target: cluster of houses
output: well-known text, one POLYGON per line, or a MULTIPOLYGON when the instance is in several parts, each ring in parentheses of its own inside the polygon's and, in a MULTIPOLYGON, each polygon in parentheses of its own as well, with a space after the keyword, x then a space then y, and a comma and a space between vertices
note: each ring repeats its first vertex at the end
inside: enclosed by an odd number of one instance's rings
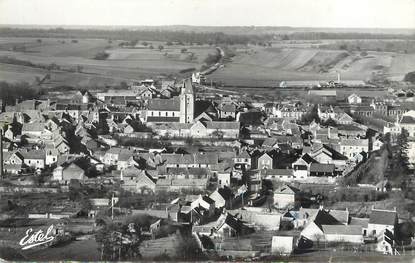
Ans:
MULTIPOLYGON (((160 192, 199 192, 204 194, 187 196, 166 204, 153 203, 147 209, 132 211, 192 224, 192 232, 206 250, 205 243, 213 244, 214 250, 226 246, 224 239, 250 235, 258 229, 279 230, 282 222, 290 222, 297 230, 301 229, 301 242, 342 242, 358 244, 371 240, 377 244, 377 249, 386 253, 394 253, 394 233, 398 220, 397 212, 372 208, 370 218, 357 218, 350 216, 348 211, 302 208, 298 207, 300 191, 289 184, 294 183, 316 183, 335 184, 338 178, 348 175, 356 165, 365 161, 371 153, 383 148, 382 133, 400 134, 403 129, 407 130, 410 137, 415 137, 415 111, 409 108, 352 94, 340 103, 336 103, 336 90, 310 90, 310 96, 319 96, 325 102, 313 105, 296 100, 284 102, 249 102, 238 96, 218 96, 208 99, 201 94, 195 94, 197 85, 188 79, 182 82, 162 81, 160 85, 150 79, 134 83, 127 89, 111 90, 94 94, 87 91, 79 91, 65 98, 18 101, 13 105, 6 105, 0 115, 0 124, 3 129, 2 153, 3 173, 11 178, 21 176, 33 177, 36 173, 48 176, 46 184, 64 188, 74 182, 82 184, 109 184, 135 194, 156 194, 160 192), (396 119, 396 123, 388 123, 381 132, 357 122, 354 116, 372 117, 375 113, 396 119), (257 207, 255 203, 263 200, 264 181, 284 185, 272 191, 272 197, 265 207, 257 207), (316 119, 307 124, 303 119, 316 109, 316 119), (144 142, 165 142, 165 146, 147 146, 144 142)), ((271 248, 284 247, 286 253, 291 253, 294 246, 294 239, 274 235, 271 248), (289 242, 290 246, 276 244, 280 242, 289 242)), ((409 152, 410 161, 415 164, 415 153, 409 152)))

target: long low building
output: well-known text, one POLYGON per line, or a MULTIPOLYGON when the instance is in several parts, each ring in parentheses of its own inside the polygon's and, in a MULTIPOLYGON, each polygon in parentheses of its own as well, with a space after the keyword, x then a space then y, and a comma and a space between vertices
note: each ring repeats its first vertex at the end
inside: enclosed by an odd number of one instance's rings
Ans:
POLYGON ((198 121, 194 123, 154 123, 149 125, 153 130, 156 133, 161 136, 181 138, 185 138, 189 137, 196 138, 238 138, 240 130, 240 123, 235 121, 198 121))

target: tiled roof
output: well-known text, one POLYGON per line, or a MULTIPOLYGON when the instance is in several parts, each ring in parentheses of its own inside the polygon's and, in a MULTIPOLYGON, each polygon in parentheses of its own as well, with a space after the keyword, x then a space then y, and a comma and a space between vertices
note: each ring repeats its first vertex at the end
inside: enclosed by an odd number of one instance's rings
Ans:
POLYGON ((310 167, 310 172, 316 172, 333 173, 335 170, 335 165, 333 164, 328 164, 312 163, 310 167))
POLYGON ((262 172, 263 174, 268 175, 287 176, 293 176, 293 170, 291 169, 265 169, 262 172))
POLYGON ((365 228, 369 227, 368 226, 369 220, 369 218, 363 218, 351 217, 350 221, 350 225, 359 225, 365 228))
POLYGON ((150 116, 148 117, 147 118, 147 122, 179 122, 179 117, 162 117, 154 116, 150 116))
POLYGON ((300 158, 303 159, 306 163, 310 164, 311 163, 316 163, 317 161, 312 158, 307 152, 306 154, 305 154, 300 158))
POLYGON ((161 111, 180 111, 180 102, 177 96, 176 98, 168 99, 155 99, 149 100, 148 109, 148 110, 161 111))
POLYGON ((162 159, 164 160, 166 164, 217 164, 218 162, 218 154, 214 153, 198 153, 196 154, 161 154, 162 159))
POLYGON ((288 185, 284 185, 280 187, 273 193, 280 194, 295 194, 299 192, 300 192, 300 190, 294 187, 288 185))
POLYGON ((215 129, 224 130, 228 129, 239 130, 240 126, 240 124, 239 122, 227 121, 213 121, 209 122, 206 122, 206 125, 207 129, 215 129))
POLYGON ((340 142, 341 145, 344 146, 368 146, 369 143, 368 139, 342 139, 340 142))
POLYGON ((324 233, 324 234, 335 235, 362 235, 362 226, 356 225, 322 225, 322 229, 324 233))
POLYGON ((24 159, 45 159, 46 155, 45 151, 43 150, 33 150, 27 151, 23 150, 18 152, 23 156, 24 159))
POLYGON ((410 116, 403 116, 400 123, 403 124, 415 124, 415 118, 414 118, 410 116))
POLYGON ((22 132, 30 132, 43 131, 44 129, 44 123, 35 122, 33 123, 24 123, 22 127, 22 132))
POLYGON ((236 110, 236 106, 233 104, 223 104, 220 108, 221 111, 226 112, 235 112, 236 110))
POLYGON ((390 225, 394 225, 397 217, 397 212, 395 211, 379 210, 373 209, 370 215, 369 223, 372 224, 390 225))

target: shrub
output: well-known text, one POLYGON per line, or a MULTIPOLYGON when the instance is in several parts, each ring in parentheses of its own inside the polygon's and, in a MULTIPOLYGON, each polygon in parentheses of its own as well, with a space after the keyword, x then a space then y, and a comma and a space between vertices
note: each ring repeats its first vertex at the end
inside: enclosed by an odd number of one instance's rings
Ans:
POLYGON ((109 54, 104 51, 103 52, 99 52, 95 55, 94 59, 99 60, 106 60, 109 56, 109 54))

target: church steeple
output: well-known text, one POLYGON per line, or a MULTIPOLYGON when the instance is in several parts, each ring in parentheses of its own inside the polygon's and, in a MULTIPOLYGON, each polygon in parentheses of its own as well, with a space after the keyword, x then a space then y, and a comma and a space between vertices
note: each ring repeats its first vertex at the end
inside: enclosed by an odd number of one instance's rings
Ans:
POLYGON ((193 86, 191 80, 192 79, 186 79, 184 81, 180 96, 180 123, 192 123, 194 119, 194 95, 193 86))
POLYGON ((192 79, 185 79, 184 82, 183 87, 181 91, 181 94, 192 94, 192 95, 194 94, 193 87, 191 80, 192 79))

